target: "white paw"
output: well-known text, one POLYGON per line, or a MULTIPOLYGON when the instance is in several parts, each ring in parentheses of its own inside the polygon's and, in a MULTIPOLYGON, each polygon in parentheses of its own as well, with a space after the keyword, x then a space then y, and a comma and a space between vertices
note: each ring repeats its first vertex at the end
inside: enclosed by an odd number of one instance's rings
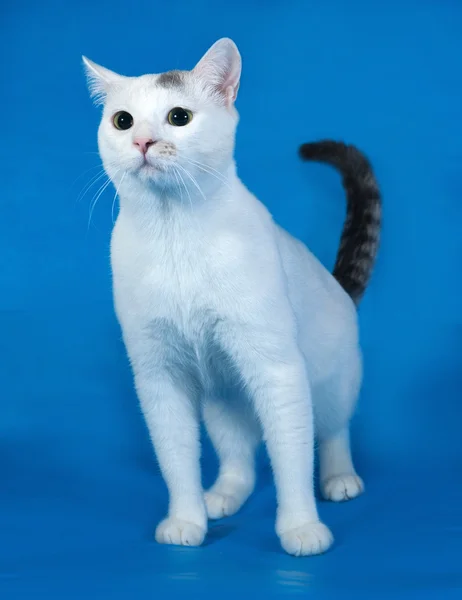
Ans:
POLYGON ((204 497, 206 506, 206 508, 209 519, 220 519, 234 514, 238 511, 242 504, 241 499, 237 496, 210 491, 205 493, 204 497))
POLYGON ((156 530, 155 538, 158 543, 165 544, 189 546, 198 546, 202 544, 206 533, 206 529, 196 524, 178 519, 173 517, 169 517, 162 521, 158 526, 156 530))
POLYGON ((364 490, 364 484, 361 478, 357 475, 353 474, 354 475, 341 475, 332 477, 323 482, 322 487, 322 492, 325 499, 337 502, 346 501, 352 499, 361 494, 364 490))
POLYGON ((283 548, 287 553, 296 556, 306 556, 320 554, 326 551, 333 544, 333 537, 329 529, 322 522, 309 523, 288 531, 284 533, 280 534, 280 541, 283 548))

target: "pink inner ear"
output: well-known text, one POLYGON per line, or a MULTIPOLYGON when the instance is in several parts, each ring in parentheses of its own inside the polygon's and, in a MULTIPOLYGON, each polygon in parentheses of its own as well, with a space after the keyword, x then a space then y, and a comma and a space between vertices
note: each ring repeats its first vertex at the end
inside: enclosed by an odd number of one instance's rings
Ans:
POLYGON ((235 65, 234 63, 230 63, 228 66, 224 81, 223 80, 222 89, 227 91, 231 87, 236 97, 239 86, 240 70, 240 65, 235 65))
POLYGON ((194 72, 206 82, 224 95, 227 103, 230 104, 234 102, 237 96, 241 69, 241 59, 238 51, 234 43, 229 40, 221 40, 212 47, 195 67, 194 72))
POLYGON ((226 87, 225 93, 226 101, 228 105, 230 105, 236 101, 237 95, 239 87, 239 80, 235 86, 230 85, 226 87))

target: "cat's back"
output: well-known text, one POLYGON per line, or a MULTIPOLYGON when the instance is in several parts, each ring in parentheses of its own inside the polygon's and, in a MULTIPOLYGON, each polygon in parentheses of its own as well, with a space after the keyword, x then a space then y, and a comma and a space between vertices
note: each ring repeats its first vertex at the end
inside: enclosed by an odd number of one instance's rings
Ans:
POLYGON ((358 343, 357 318, 356 308, 351 299, 331 274, 302 242, 292 236, 282 228, 277 227, 280 253, 287 278, 288 291, 292 306, 297 317, 301 345, 305 354, 309 359, 310 375, 313 380, 324 374, 326 365, 330 363, 334 355, 338 355, 340 348, 356 347, 358 343))
POLYGON ((334 303, 345 302, 350 305, 350 299, 329 271, 309 249, 303 242, 293 236, 280 226, 276 225, 278 244, 284 268, 288 278, 289 287, 293 296, 297 296, 297 289, 301 292, 305 304, 313 302, 324 306, 329 297, 334 303))

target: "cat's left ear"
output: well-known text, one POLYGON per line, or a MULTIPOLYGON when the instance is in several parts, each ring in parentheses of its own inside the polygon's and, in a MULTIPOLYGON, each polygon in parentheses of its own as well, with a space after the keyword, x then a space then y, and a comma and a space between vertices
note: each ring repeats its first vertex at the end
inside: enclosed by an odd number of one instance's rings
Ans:
POLYGON ((103 104, 110 88, 115 85, 123 82, 126 78, 95 63, 84 56, 81 57, 83 61, 91 97, 93 98, 96 104, 103 104))
POLYGON ((239 86, 241 71, 241 56, 235 43, 230 38, 222 38, 213 45, 202 58, 193 70, 193 73, 203 80, 206 84, 218 92, 224 99, 228 107, 232 105, 236 99, 239 86))

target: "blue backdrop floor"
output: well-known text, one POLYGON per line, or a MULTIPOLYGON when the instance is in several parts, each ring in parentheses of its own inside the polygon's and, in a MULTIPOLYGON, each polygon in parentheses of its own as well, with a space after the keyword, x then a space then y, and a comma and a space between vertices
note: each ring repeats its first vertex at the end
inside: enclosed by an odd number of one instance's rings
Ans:
POLYGON ((45 598, 52 600, 108 600, 192 597, 248 598, 301 597, 319 600, 341 598, 388 599, 392 598, 441 599, 462 598, 461 551, 462 527, 462 489, 460 473, 428 473, 375 477, 367 481, 367 493, 355 501, 339 505, 320 503, 320 513, 337 537, 334 547, 325 555, 311 558, 292 558, 282 553, 273 530, 274 497, 267 472, 255 495, 237 516, 212 524, 205 545, 197 549, 158 546, 152 539, 155 521, 163 515, 158 498, 164 496, 157 474, 127 469, 112 480, 107 479, 71 481, 67 473, 52 473, 47 469, 36 470, 35 477, 18 482, 16 471, 3 464, 7 471, 3 481, 1 506, 0 597, 6 600, 45 598))

